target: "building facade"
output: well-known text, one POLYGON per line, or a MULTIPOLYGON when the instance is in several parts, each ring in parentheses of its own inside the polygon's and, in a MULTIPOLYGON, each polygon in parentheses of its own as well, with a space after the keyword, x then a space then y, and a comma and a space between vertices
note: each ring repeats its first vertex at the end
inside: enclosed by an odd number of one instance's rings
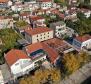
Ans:
POLYGON ((31 30, 26 30, 25 33, 25 38, 28 42, 33 43, 41 42, 49 39, 53 38, 53 30, 49 28, 35 28, 31 30))
POLYGON ((85 49, 90 49, 91 47, 91 36, 87 35, 83 36, 80 36, 76 37, 73 41, 73 45, 76 49, 80 50, 85 49))
POLYGON ((51 27, 54 31, 55 36, 59 38, 63 35, 61 34, 65 34, 66 32, 66 24, 64 22, 60 21, 59 22, 53 23, 50 24, 50 29, 51 27))
POLYGON ((41 9, 46 9, 51 8, 53 4, 52 0, 40 0, 38 1, 41 9))

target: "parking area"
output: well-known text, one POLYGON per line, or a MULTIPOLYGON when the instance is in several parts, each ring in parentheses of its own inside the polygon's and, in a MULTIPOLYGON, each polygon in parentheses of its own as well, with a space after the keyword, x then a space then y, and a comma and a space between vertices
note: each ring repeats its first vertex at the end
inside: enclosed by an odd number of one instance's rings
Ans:
POLYGON ((11 80, 12 75, 11 77, 11 75, 8 67, 7 64, 2 64, 4 65, 0 65, 0 70, 1 70, 4 82, 5 83, 6 83, 10 80, 11 80))

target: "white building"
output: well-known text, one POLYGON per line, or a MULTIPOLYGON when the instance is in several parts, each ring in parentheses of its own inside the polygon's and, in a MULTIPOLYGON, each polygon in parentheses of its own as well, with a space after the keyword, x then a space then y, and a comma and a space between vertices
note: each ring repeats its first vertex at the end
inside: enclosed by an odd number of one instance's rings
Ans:
POLYGON ((34 16, 30 16, 29 20, 30 18, 30 22, 33 28, 38 27, 46 26, 45 22, 45 18, 44 18, 40 16, 32 15, 34 16))
POLYGON ((0 29, 7 28, 9 28, 13 27, 13 18, 11 17, 0 16, 0 29))
POLYGON ((20 76, 22 76, 29 73, 31 70, 35 69, 35 68, 40 66, 39 62, 40 63, 41 60, 41 63, 45 61, 46 60, 46 56, 47 56, 45 52, 42 50, 40 45, 35 45, 37 44, 33 45, 26 46, 24 50, 25 50, 25 52, 21 50, 19 50, 13 49, 8 52, 5 56, 6 63, 7 63, 10 69, 11 73, 14 78, 16 78, 20 76), (37 46, 39 47, 36 47, 37 46))
POLYGON ((31 59, 22 51, 20 50, 13 49, 9 51, 5 56, 6 63, 7 63, 10 69, 12 75, 16 78, 23 75, 28 73, 30 70, 34 69, 34 64, 33 64, 31 59))
POLYGON ((53 30, 49 28, 45 28, 44 26, 44 28, 42 27, 40 28, 35 28, 31 30, 25 30, 25 39, 29 42, 31 43, 35 43, 47 40, 53 38, 53 30))
POLYGON ((42 9, 46 9, 51 8, 53 4, 52 0, 38 0, 39 4, 42 9))
POLYGON ((80 50, 85 49, 91 49, 91 36, 89 35, 83 35, 85 36, 80 36, 76 37, 73 41, 73 45, 76 49, 80 50))
POLYGON ((60 21, 59 22, 53 23, 50 24, 50 29, 51 27, 54 31, 55 36, 57 37, 61 37, 62 34, 65 34, 67 29, 66 28, 66 24, 64 22, 60 21))

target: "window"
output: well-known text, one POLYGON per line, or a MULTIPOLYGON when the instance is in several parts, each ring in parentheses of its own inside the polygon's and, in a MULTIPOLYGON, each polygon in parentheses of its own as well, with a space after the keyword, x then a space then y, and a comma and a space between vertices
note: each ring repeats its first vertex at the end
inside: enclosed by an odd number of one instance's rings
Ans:
POLYGON ((19 65, 19 63, 16 63, 15 66, 19 65))
POLYGON ((39 39, 36 40, 39 41, 39 39))
POLYGON ((58 31, 61 31, 61 29, 58 29, 58 31))

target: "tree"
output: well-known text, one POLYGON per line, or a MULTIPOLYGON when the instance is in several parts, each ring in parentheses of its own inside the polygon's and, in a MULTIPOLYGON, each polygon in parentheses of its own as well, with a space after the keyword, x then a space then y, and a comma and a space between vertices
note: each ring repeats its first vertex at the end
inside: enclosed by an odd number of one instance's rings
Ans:
POLYGON ((15 23, 17 27, 20 27, 28 25, 28 23, 23 20, 19 20, 21 21, 18 21, 15 23))
POLYGON ((85 13, 79 12, 77 14, 77 19, 78 17, 81 21, 82 20, 86 19, 85 15, 83 14, 85 13))
POLYGON ((80 66, 80 64, 76 56, 72 54, 67 54, 64 56, 64 60, 62 61, 64 61, 64 65, 67 70, 68 75, 69 74, 75 72, 80 66))
POLYGON ((61 76, 59 70, 52 68, 54 69, 49 69, 51 70, 47 69, 43 70, 40 69, 35 72, 34 76, 30 76, 26 78, 20 80, 20 84, 24 84, 21 82, 25 82, 27 84, 44 84, 45 83, 50 84, 50 83, 54 84, 58 84, 59 80, 60 82, 61 76))
POLYGON ((5 52, 10 49, 14 48, 17 44, 17 42, 16 41, 21 38, 19 34, 18 34, 12 29, 2 29, 4 30, 0 30, 0 36, 4 45, 3 44, 2 51, 5 52))
POLYGON ((85 63, 89 62, 90 58, 89 60, 90 56, 85 52, 81 51, 79 54, 78 59, 80 63, 80 67, 81 66, 85 63))

